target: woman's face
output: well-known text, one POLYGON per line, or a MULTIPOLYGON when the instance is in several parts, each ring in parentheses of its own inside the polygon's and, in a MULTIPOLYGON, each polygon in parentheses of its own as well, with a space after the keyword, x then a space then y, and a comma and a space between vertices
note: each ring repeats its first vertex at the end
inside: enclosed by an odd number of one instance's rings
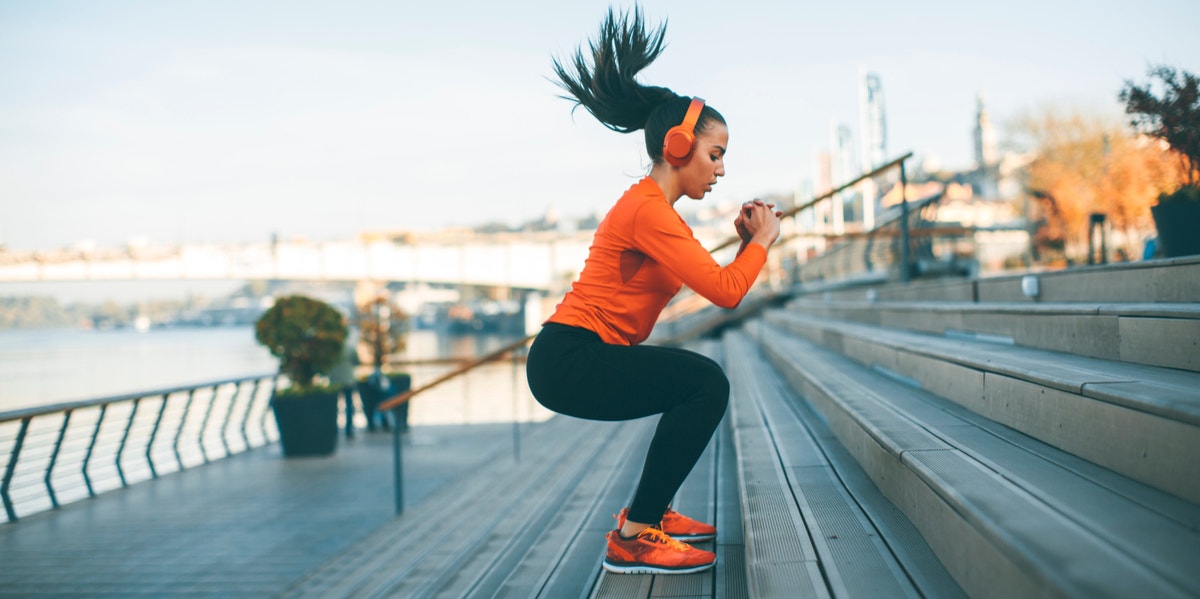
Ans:
POLYGON ((687 197, 696 200, 702 199, 725 173, 723 160, 728 144, 728 130, 726 124, 713 120, 704 131, 697 134, 693 154, 688 163, 679 168, 679 172, 682 190, 687 197))

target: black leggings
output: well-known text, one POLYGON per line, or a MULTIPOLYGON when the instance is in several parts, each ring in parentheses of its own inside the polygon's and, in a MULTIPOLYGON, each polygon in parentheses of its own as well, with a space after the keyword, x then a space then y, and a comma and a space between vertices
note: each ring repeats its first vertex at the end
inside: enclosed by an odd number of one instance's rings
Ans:
POLYGON ((596 333, 586 329, 548 322, 534 341, 528 355, 527 378, 534 397, 546 408, 565 415, 592 420, 621 421, 662 414, 646 457, 641 478, 628 515, 630 521, 645 523, 657 523, 705 448, 726 410, 729 394, 729 382, 719 365, 709 358, 683 349, 649 346, 625 346, 604 343, 596 333))

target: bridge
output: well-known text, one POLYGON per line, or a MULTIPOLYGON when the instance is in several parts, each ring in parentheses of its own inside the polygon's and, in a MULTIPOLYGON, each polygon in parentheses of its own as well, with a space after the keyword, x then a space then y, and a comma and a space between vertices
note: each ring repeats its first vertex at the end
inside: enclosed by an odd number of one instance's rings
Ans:
POLYGON ((390 281, 505 288, 538 291, 558 291, 568 285, 583 264, 593 233, 589 231, 570 233, 548 232, 483 234, 467 232, 388 236, 363 235, 358 239, 321 242, 309 241, 285 241, 222 245, 185 245, 181 246, 14 253, 0 251, 0 282, 204 280, 390 281))

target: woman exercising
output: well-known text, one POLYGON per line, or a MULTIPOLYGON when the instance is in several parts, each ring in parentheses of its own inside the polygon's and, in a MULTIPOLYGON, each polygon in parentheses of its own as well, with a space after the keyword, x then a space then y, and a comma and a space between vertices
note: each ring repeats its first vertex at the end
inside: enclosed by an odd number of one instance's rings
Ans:
POLYGON ((733 224, 742 242, 736 258, 724 268, 716 263, 673 207, 680 198, 702 199, 725 173, 723 161, 728 145, 728 128, 722 116, 701 99, 680 96, 666 88, 640 85, 634 77, 663 51, 665 24, 651 33, 646 30, 640 9, 616 19, 611 9, 591 47, 591 66, 580 49, 568 66, 554 60, 554 71, 570 98, 609 128, 622 133, 644 130, 646 150, 653 163, 648 174, 624 193, 599 225, 582 272, 535 339, 528 357, 527 378, 534 397, 551 411, 579 418, 616 422, 661 414, 631 506, 618 514, 618 528, 608 533, 604 569, 620 573, 688 573, 711 569, 716 555, 683 542, 715 538, 715 528, 668 509, 670 502, 704 450, 726 410, 730 385, 720 366, 709 358, 678 348, 640 345, 649 335, 662 309, 684 284, 718 306, 732 309, 744 298, 766 261, 767 249, 779 236, 779 212, 759 201, 744 204, 733 224))

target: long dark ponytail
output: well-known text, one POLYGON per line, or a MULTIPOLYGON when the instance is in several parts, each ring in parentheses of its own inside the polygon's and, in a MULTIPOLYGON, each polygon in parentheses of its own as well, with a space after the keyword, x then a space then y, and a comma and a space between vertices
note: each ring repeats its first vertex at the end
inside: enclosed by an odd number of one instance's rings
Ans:
MULTIPOLYGON (((589 42, 590 66, 582 48, 577 49, 568 66, 554 58, 553 66, 559 85, 569 94, 561 97, 583 107, 608 128, 621 133, 628 133, 644 129, 647 153, 654 162, 662 161, 662 144, 667 131, 682 122, 691 98, 680 96, 668 88, 642 85, 635 77, 664 51, 666 22, 649 32, 640 8, 636 8, 618 18, 610 7, 596 39, 589 42)), ((706 105, 696 125, 696 132, 704 131, 712 120, 724 123, 723 117, 714 109, 706 105)))

